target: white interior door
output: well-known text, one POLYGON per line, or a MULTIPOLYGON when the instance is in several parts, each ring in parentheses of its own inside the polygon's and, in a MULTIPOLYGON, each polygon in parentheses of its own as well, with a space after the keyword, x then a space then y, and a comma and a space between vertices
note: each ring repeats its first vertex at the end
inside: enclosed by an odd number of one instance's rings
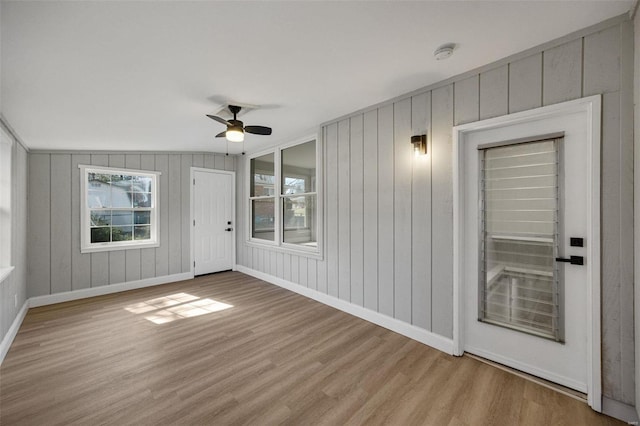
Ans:
POLYGON ((194 274, 199 275, 233 269, 234 260, 234 244, 235 228, 234 217, 233 174, 227 172, 213 171, 193 170, 193 234, 194 256, 194 274))
MULTIPOLYGON (((464 350, 585 393, 599 393, 599 348, 599 338, 593 335, 595 328, 599 334, 599 317, 593 318, 599 307, 593 308, 594 296, 599 290, 599 194, 599 167, 593 163, 600 160, 592 145, 593 117, 580 108, 556 109, 554 113, 549 113, 535 119, 509 119, 505 125, 495 120, 466 129, 457 129, 458 188, 457 217, 459 268, 461 338, 464 350)), ((599 403, 590 400, 592 407, 599 410, 599 403)))

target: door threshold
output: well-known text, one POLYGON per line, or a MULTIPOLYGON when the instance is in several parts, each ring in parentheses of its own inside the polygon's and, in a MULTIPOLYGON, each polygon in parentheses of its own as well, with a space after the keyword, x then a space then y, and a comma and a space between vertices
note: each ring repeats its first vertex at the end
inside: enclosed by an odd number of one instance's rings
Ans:
POLYGON ((464 355, 507 372, 535 383, 580 401, 587 403, 587 395, 583 393, 567 387, 558 384, 521 371, 473 354, 465 352, 464 355))

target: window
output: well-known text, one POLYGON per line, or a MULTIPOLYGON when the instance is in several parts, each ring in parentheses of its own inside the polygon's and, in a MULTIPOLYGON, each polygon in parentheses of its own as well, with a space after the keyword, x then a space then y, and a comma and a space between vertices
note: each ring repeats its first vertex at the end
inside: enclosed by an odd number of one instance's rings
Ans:
POLYGON ((249 174, 250 232, 250 241, 275 245, 292 250, 318 252, 318 215, 316 182, 317 178, 316 140, 312 140, 302 143, 277 149, 272 152, 251 158, 249 174))
POLYGON ((0 130, 0 270, 11 267, 12 216, 11 213, 12 187, 11 181, 12 161, 12 152, 13 140, 2 130, 0 130))
POLYGON ((250 201, 251 203, 252 231, 251 236, 255 239, 274 241, 275 223, 275 179, 274 154, 270 153, 256 158, 251 159, 250 201))
POLYGON ((85 253, 90 252, 159 246, 157 200, 157 184, 159 172, 136 171, 81 165, 81 225, 81 252, 85 253))
POLYGON ((316 229, 316 166, 315 141, 305 143, 281 150, 281 168, 282 184, 281 189, 282 219, 283 225, 282 229, 283 235, 282 241, 285 243, 312 246, 317 246, 316 229))

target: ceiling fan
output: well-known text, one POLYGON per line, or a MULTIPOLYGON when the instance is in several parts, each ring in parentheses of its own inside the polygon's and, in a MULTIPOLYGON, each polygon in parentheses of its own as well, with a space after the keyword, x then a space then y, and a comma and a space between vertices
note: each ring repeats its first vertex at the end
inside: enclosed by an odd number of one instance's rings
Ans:
POLYGON ((260 135, 271 135, 272 129, 269 127, 253 125, 244 126, 242 121, 237 120, 236 116, 240 111, 242 107, 234 105, 229 105, 229 109, 233 115, 233 119, 228 120, 214 115, 208 115, 206 116, 227 126, 227 130, 216 135, 216 137, 226 137, 227 140, 233 142, 242 142, 244 139, 244 132, 260 135))

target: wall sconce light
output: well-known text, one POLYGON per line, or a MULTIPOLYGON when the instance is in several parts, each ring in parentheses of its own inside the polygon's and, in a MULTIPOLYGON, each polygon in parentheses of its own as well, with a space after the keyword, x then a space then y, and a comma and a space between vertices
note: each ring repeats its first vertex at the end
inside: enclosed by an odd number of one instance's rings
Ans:
POLYGON ((414 154, 416 156, 423 155, 427 153, 427 145, 426 141, 427 141, 426 135, 416 135, 411 137, 411 142, 413 146, 414 154))

